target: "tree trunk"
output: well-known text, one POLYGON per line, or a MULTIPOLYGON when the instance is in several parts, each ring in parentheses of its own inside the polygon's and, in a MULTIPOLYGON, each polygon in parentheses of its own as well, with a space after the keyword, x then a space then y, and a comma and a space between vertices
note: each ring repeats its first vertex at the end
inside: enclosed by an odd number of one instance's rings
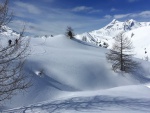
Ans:
POLYGON ((122 48, 123 50, 122 45, 123 47, 123 42, 122 41, 123 41, 121 37, 121 50, 120 53, 121 51, 120 57, 121 69, 119 70, 124 71, 123 68, 123 55, 121 54, 123 54, 122 50, 123 52, 122 48))

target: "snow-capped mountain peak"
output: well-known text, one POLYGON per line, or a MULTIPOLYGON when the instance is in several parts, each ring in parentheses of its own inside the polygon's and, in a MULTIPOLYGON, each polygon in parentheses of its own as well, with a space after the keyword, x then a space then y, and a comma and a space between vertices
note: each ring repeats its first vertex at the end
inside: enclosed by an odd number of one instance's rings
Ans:
POLYGON ((111 25, 113 25, 118 23, 121 22, 116 19, 114 19, 106 26, 111 25))
POLYGON ((87 34, 88 33, 84 33, 82 34, 76 35, 76 38, 84 41, 87 41, 87 42, 95 44, 99 46, 106 44, 110 45, 109 44, 108 40, 113 38, 114 37, 119 33, 121 32, 125 32, 129 31, 142 27, 150 26, 150 22, 137 22, 137 21, 133 19, 127 20, 123 22, 119 21, 115 19, 113 19, 109 24, 102 28, 101 29, 92 31, 87 34), (86 37, 86 40, 85 39, 86 37))
POLYGON ((128 31, 132 29, 139 28, 137 27, 142 27, 142 24, 141 23, 136 21, 136 20, 131 19, 124 22, 121 22, 115 19, 113 19, 112 22, 111 22, 102 29, 109 30, 121 30, 128 31))
POLYGON ((119 23, 121 22, 115 19, 113 19, 109 24, 104 27, 104 29, 109 29, 119 23))
POLYGON ((111 23, 114 24, 120 22, 116 19, 113 19, 111 23))

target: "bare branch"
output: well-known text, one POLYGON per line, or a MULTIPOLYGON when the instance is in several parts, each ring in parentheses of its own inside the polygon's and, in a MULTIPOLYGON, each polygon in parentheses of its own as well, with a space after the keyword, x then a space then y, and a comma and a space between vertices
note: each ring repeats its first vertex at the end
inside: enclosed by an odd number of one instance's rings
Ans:
MULTIPOLYGON (((29 39, 25 39, 23 36, 25 29, 25 25, 23 29, 20 33, 20 36, 16 38, 13 44, 10 44, 4 47, 0 43, 0 101, 7 100, 5 99, 9 99, 17 92, 15 91, 22 90, 27 88, 31 85, 30 81, 27 80, 27 76, 22 72, 23 68, 26 58, 29 54, 29 39)), ((9 13, 8 6, 8 1, 10 0, 5 0, 3 4, 2 2, 0 5, 0 27, 7 24, 12 18, 12 13, 9 13)))

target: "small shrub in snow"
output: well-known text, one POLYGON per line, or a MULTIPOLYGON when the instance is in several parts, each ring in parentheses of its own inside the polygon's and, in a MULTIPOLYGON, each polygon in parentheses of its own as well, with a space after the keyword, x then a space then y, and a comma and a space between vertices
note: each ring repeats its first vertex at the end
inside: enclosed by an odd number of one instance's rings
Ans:
POLYGON ((70 38, 70 39, 74 38, 74 33, 72 27, 67 27, 66 34, 66 36, 70 38))

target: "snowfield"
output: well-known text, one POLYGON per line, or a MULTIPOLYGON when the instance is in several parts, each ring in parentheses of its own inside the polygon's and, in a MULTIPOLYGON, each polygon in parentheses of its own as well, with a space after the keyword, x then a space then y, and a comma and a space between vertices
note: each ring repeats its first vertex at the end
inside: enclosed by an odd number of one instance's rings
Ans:
MULTIPOLYGON (((24 92, 19 92, 10 100, 5 101, 1 106, 0 109, 2 113, 111 113, 150 113, 150 72, 149 70, 150 66, 150 62, 138 58, 143 56, 142 49, 140 50, 140 48, 143 48, 149 49, 149 45, 146 37, 149 35, 149 27, 140 27, 126 33, 126 35, 131 36, 132 33, 137 34, 131 37, 136 47, 138 46, 139 48, 135 48, 136 51, 139 51, 134 59, 141 63, 141 67, 135 73, 129 74, 121 72, 116 73, 112 71, 110 63, 106 59, 105 55, 109 50, 105 48, 97 46, 93 44, 81 41, 77 39, 68 39, 65 35, 60 35, 52 37, 32 38, 30 43, 31 55, 28 57, 24 67, 24 72, 31 78, 33 85, 28 89, 24 92), (139 36, 143 35, 143 37, 139 36)), ((2 36, 1 40, 7 41, 3 33, 2 36)), ((13 37, 11 34, 9 37, 13 37)))

